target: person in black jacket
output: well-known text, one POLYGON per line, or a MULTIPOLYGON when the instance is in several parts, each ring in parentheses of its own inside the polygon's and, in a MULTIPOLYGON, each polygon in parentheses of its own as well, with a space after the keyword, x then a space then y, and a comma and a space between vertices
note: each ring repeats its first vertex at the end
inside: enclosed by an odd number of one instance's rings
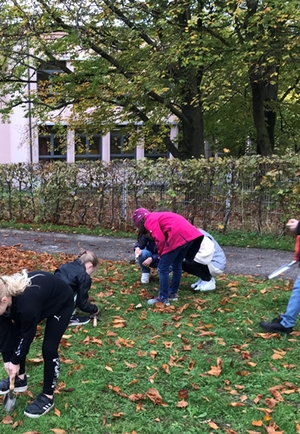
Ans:
POLYGON ((0 395, 8 394, 11 379, 15 379, 15 392, 23 392, 27 390, 27 378, 25 374, 25 360, 35 336, 38 324, 41 320, 46 319, 42 349, 42 353, 44 361, 44 379, 42 392, 36 398, 26 409, 24 413, 27 417, 37 418, 45 414, 54 407, 53 395, 55 386, 59 375, 60 367, 58 352, 59 343, 68 325, 73 309, 74 302, 71 287, 51 273, 40 271, 27 273, 24 269, 23 273, 17 273, 11 276, 0 276, 0 350, 2 354, 5 369, 9 377, 0 382, 0 395))
POLYGON ((90 289, 92 282, 90 275, 96 270, 99 264, 97 256, 91 251, 85 250, 79 254, 79 256, 73 261, 62 265, 57 269, 56 269, 54 274, 66 282, 72 288, 74 295, 74 310, 70 320, 70 325, 81 325, 86 324, 90 321, 90 317, 84 316, 75 316, 76 309, 79 309, 83 312, 89 313, 92 316, 97 316, 100 312, 96 304, 89 303, 89 296, 88 292, 90 289))
POLYGON ((145 284, 149 283, 150 277, 150 268, 157 268, 159 261, 156 244, 154 240, 149 238, 144 235, 142 235, 140 239, 134 244, 134 249, 136 260, 140 267, 142 272, 141 279, 141 283, 145 284))

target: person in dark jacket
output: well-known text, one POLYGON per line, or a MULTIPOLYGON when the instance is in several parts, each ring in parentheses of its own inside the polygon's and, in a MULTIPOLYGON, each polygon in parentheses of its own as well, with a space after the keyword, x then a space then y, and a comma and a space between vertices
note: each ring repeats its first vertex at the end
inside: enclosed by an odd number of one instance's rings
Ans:
POLYGON ((140 267, 142 272, 141 279, 141 283, 145 284, 149 283, 150 277, 150 268, 157 268, 159 261, 158 254, 155 242, 153 239, 149 239, 146 235, 142 235, 138 241, 134 244, 134 249, 136 260, 140 267))
POLYGON ((58 352, 58 346, 67 327, 72 313, 74 303, 72 290, 66 283, 51 273, 40 271, 27 273, 24 269, 23 273, 17 273, 11 276, 0 276, 0 350, 2 354, 5 369, 9 377, 0 382, 0 394, 7 394, 9 390, 10 380, 15 379, 15 392, 23 392, 27 390, 27 378, 25 374, 25 360, 35 336, 38 323, 46 318, 42 348, 42 353, 44 361, 44 379, 42 391, 26 409, 24 413, 27 417, 37 418, 45 414, 53 408, 54 404, 53 398, 54 390, 59 375, 60 367, 58 352))
POLYGON ((72 288, 74 295, 74 310, 70 320, 70 325, 81 325, 86 324, 90 321, 90 317, 84 316, 76 316, 75 314, 77 309, 90 314, 90 316, 97 316, 100 312, 98 306, 89 302, 89 295, 88 293, 91 287, 92 281, 90 276, 97 268, 99 264, 97 256, 91 251, 85 250, 79 254, 79 256, 73 261, 62 265, 57 269, 55 271, 55 275, 66 282, 72 288))

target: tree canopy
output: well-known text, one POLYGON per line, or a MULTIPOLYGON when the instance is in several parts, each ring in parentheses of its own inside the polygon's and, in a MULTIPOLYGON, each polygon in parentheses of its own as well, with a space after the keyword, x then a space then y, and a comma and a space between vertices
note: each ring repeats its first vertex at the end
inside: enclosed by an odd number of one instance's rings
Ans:
POLYGON ((183 159, 203 156, 205 139, 209 142, 215 152, 226 148, 234 155, 244 155, 248 143, 255 144, 255 152, 266 155, 285 150, 298 151, 299 111, 299 26, 300 10, 296 1, 226 0, 208 1, 168 0, 151 0, 138 2, 131 0, 97 0, 88 2, 75 0, 51 1, 1 0, 0 35, 0 92, 2 117, 7 118, 15 106, 22 105, 28 112, 28 100, 33 114, 40 122, 52 119, 56 124, 67 118, 70 126, 90 133, 110 131, 116 124, 125 124, 132 145, 143 142, 157 149, 166 149, 176 157, 183 159), (179 134, 175 142, 169 135, 169 122, 178 122, 179 134), (39 70, 39 83, 36 89, 37 73, 39 70), (50 64, 52 73, 47 75, 50 64))

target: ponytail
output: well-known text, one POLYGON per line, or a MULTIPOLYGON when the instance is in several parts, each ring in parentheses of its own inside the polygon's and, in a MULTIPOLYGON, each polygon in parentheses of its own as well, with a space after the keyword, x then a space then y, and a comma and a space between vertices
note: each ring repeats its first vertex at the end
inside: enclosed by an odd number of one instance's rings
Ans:
POLYGON ((17 296, 21 294, 27 287, 31 285, 31 279, 29 278, 26 270, 23 270, 22 273, 16 273, 11 276, 4 276, 0 277, 0 299, 4 296, 17 296))
POLYGON ((97 257, 93 252, 88 250, 84 250, 79 254, 77 258, 81 261, 82 264, 87 264, 85 263, 91 262, 93 266, 93 267, 97 267, 99 265, 99 261, 97 257))

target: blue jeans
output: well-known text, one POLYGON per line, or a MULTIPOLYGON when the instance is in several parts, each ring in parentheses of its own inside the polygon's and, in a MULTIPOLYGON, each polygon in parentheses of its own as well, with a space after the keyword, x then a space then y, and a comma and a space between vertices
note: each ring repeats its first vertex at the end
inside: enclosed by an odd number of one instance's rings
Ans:
POLYGON ((157 263, 153 261, 152 262, 149 267, 142 265, 143 262, 150 257, 152 257, 152 253, 148 250, 146 248, 144 249, 143 249, 141 254, 138 258, 137 261, 142 271, 142 273, 150 273, 150 267, 153 268, 157 268, 157 263))
POLYGON ((182 273, 182 263, 190 246, 191 246, 192 242, 190 242, 166 254, 161 256, 158 268, 159 274, 160 283, 159 296, 162 300, 169 299, 169 294, 173 295, 177 294, 179 287, 181 279, 182 273), (172 279, 170 287, 169 285, 169 277, 170 267, 172 267, 172 279))
POLYGON ((285 314, 282 314, 281 317, 282 318, 281 323, 286 328, 294 326, 300 312, 300 277, 299 275, 295 281, 292 293, 290 298, 288 304, 285 314))

